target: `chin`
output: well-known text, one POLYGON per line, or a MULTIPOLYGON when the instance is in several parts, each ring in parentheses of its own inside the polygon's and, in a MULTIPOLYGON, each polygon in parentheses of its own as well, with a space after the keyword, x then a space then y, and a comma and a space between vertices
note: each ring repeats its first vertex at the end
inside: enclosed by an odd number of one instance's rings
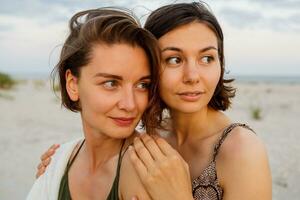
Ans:
POLYGON ((198 105, 200 104, 192 105, 182 105, 182 104, 179 106, 177 106, 173 108, 176 112, 178 112, 186 114, 191 114, 196 113, 203 109, 205 107, 198 105))
POLYGON ((122 139, 127 138, 131 136, 135 130, 135 126, 131 126, 129 127, 114 127, 114 130, 111 131, 112 135, 111 133, 111 137, 119 139, 122 139))

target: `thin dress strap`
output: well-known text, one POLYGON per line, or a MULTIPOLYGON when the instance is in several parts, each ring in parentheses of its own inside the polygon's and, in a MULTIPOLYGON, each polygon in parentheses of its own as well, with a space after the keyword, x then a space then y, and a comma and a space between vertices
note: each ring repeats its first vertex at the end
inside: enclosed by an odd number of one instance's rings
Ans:
POLYGON ((107 200, 119 200, 119 183, 120 171, 122 160, 123 157, 125 153, 128 148, 128 146, 123 153, 122 155, 122 152, 123 148, 126 141, 126 139, 124 139, 122 143, 122 144, 119 154, 117 168, 116 175, 114 179, 112 187, 109 194, 107 198, 107 200))
POLYGON ((126 141, 126 139, 124 139, 122 143, 122 146, 121 146, 118 158, 118 162, 116 176, 119 176, 120 172, 121 163, 123 156, 125 153, 127 149, 127 147, 125 150, 123 154, 122 153, 123 148, 126 141))
POLYGON ((225 129, 222 134, 220 138, 214 147, 213 160, 214 162, 216 158, 216 157, 218 154, 220 148, 222 144, 226 138, 229 133, 236 127, 242 127, 247 129, 253 132, 254 133, 255 133, 248 125, 241 123, 235 123, 231 124, 227 127, 225 129))
MULTIPOLYGON (((65 172, 61 180, 59 191, 58 200, 72 200, 69 188, 68 178, 68 174, 69 170, 78 154, 83 145, 85 141, 85 139, 81 144, 77 151, 71 160, 69 161, 65 170, 65 172)), ((119 154, 117 168, 116 176, 115 177, 112 188, 107 199, 111 200, 116 199, 118 199, 118 190, 113 188, 118 188, 120 168, 121 164, 121 160, 122 150, 126 140, 125 138, 122 142, 122 145, 119 154), (114 191, 115 189, 116 191, 116 192, 114 191)))
POLYGON ((67 165, 64 173, 61 180, 59 189, 58 200, 71 200, 71 196, 69 188, 68 177, 68 172, 74 161, 83 145, 85 141, 85 138, 74 155, 69 161, 67 165))
POLYGON ((68 162, 67 167, 68 168, 72 165, 75 159, 80 151, 82 147, 85 142, 85 138, 80 145, 78 149, 71 160, 68 162))

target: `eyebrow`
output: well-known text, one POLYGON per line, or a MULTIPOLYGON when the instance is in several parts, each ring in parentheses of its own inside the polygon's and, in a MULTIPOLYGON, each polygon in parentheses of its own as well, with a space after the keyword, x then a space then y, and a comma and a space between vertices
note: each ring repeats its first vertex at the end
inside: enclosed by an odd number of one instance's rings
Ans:
POLYGON ((145 76, 144 76, 140 78, 140 80, 144 80, 147 79, 151 80, 151 76, 149 75, 145 76))
MULTIPOLYGON (((168 51, 168 50, 181 52, 183 51, 179 48, 175 47, 167 47, 161 50, 163 51, 160 52, 168 51)), ((218 51, 219 50, 215 47, 213 46, 209 46, 207 47, 206 47, 200 50, 199 52, 205 52, 209 50, 214 50, 218 51)))
MULTIPOLYGON (((123 80, 124 79, 120 76, 106 73, 97 73, 97 74, 93 76, 95 77, 99 77, 110 78, 119 80, 123 80)), ((152 79, 151 78, 151 76, 150 75, 147 75, 142 77, 138 80, 152 79)))
POLYGON ((217 48, 213 46, 208 46, 208 47, 201 49, 200 52, 205 52, 209 50, 214 50, 218 51, 218 48, 217 48))
POLYGON ((179 48, 175 47, 167 47, 161 50, 163 51, 160 52, 168 51, 168 50, 181 52, 183 51, 179 48))
POLYGON ((98 73, 94 75, 94 77, 98 77, 111 78, 120 80, 124 80, 123 79, 121 76, 105 73, 98 73))

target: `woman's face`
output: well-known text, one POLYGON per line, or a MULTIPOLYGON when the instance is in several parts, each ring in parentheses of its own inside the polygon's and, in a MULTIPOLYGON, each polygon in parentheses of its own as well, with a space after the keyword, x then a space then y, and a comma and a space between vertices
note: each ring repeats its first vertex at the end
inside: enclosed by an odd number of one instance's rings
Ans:
POLYGON ((82 111, 81 112, 84 130, 87 132, 91 131, 95 133, 99 133, 114 138, 124 138, 131 135, 148 103, 148 87, 150 83, 150 72, 148 59, 143 49, 136 46, 135 47, 125 44, 119 44, 109 45, 97 44, 92 49, 91 60, 89 64, 81 68, 79 81, 69 73, 66 73, 68 93, 73 101, 79 100, 82 111), (74 81, 68 81, 68 77, 72 80, 74 81), (73 93, 72 88, 76 91, 73 93))
POLYGON ((215 33, 205 24, 197 22, 193 22, 188 24, 178 27, 159 38, 159 44, 162 54, 162 64, 163 70, 160 83, 160 95, 163 100, 172 111, 177 111, 185 113, 191 113, 196 112, 208 106, 208 104, 212 97, 220 77, 221 69, 218 53, 218 45, 215 33))

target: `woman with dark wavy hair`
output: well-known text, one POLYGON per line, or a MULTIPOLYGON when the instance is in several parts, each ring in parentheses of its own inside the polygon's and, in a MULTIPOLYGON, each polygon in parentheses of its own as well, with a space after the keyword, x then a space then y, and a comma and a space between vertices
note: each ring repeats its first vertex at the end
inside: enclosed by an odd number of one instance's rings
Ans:
MULTIPOLYGON (((222 112, 228 109, 236 90, 229 85, 233 80, 225 80, 224 75, 225 68, 224 53, 224 40, 222 30, 216 18, 202 2, 172 4, 161 7, 151 13, 146 22, 144 27, 148 30, 157 38, 161 52, 161 75, 159 89, 161 100, 160 107, 168 113, 167 118, 163 113, 159 116, 162 121, 161 126, 164 130, 163 136, 182 157, 188 163, 192 184, 192 190, 193 198, 199 200, 205 199, 210 200, 264 200, 271 199, 271 176, 265 147, 248 125, 233 122, 222 112)), ((187 187, 178 187, 180 180, 184 180, 184 176, 180 179, 178 174, 183 174, 180 169, 179 158, 160 147, 160 139, 153 140, 145 135, 134 142, 135 152, 132 148, 130 153, 133 164, 141 181, 150 195, 154 199, 189 199, 187 187)))
POLYGON ((224 57, 224 40, 222 30, 217 20, 205 4, 197 2, 172 4, 164 6, 152 12, 146 21, 145 28, 157 38, 161 52, 161 71, 159 87, 160 100, 159 105, 161 112, 155 114, 160 123, 157 129, 158 137, 151 137, 146 134, 134 139, 133 145, 129 149, 129 154, 125 154, 124 162, 128 156, 131 161, 122 167, 124 172, 120 178, 120 186, 130 195, 123 198, 127 199, 134 195, 141 200, 147 199, 164 200, 168 199, 225 200, 264 200, 271 199, 271 178, 267 155, 264 145, 247 125, 233 122, 222 112, 228 109, 236 90, 229 85, 233 80, 224 79, 225 64, 224 57), (185 169, 185 165, 181 160, 185 160, 190 168, 188 173, 185 169), (170 146, 165 143, 166 140, 170 146))

